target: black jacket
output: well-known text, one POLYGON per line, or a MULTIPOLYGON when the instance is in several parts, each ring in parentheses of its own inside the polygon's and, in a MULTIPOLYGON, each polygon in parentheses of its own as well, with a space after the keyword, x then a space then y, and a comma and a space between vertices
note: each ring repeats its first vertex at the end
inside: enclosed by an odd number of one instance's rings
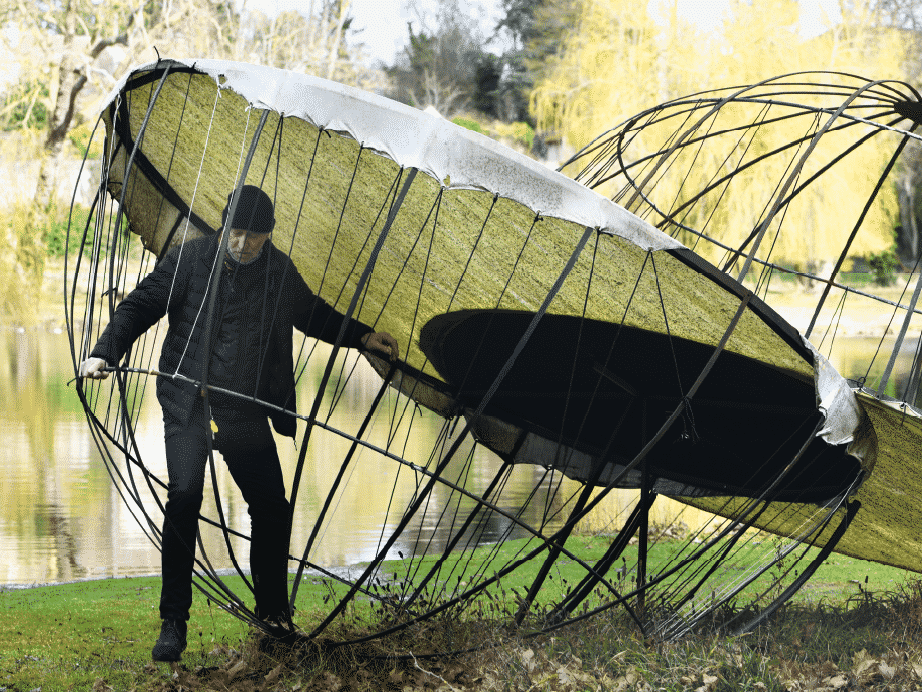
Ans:
MULTIPOLYGON (((169 327, 162 347, 159 368, 161 373, 178 373, 199 381, 204 378, 204 342, 208 307, 207 294, 210 278, 221 237, 217 234, 173 248, 119 305, 91 354, 114 365, 121 361, 135 340, 164 315, 169 315, 169 327)), ((258 397, 290 411, 296 411, 293 354, 293 327, 309 335, 334 344, 345 318, 310 290, 289 258, 267 241, 260 260, 265 265, 264 298, 251 308, 259 317, 248 322, 263 331, 258 340, 265 348, 259 380, 258 397)), ((162 375, 157 380, 157 395, 161 405, 180 420, 186 421, 199 390, 192 383, 162 375)), ((360 338, 373 329, 355 320, 349 321, 343 343, 347 347, 361 347, 360 338)), ((295 437, 296 421, 293 416, 269 410, 273 425, 280 434, 295 437)), ((219 332, 215 324, 212 337, 219 332)))

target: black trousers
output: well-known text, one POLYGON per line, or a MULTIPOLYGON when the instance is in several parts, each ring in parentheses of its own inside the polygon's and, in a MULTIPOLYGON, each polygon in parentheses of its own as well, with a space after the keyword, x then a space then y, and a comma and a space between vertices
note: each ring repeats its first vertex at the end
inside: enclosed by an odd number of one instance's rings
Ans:
MULTIPOLYGON (((245 404, 232 408, 217 408, 210 411, 219 431, 213 437, 213 447, 219 450, 247 504, 251 522, 250 567, 255 593, 257 615, 264 618, 288 614, 287 564, 290 534, 290 506, 286 498, 280 462, 265 411, 257 406, 245 404)), ((207 460, 207 435, 211 434, 210 423, 204 413, 203 401, 198 400, 186 425, 164 411, 166 454, 169 480, 162 539, 162 587, 160 605, 160 618, 188 620, 192 599, 192 578, 199 514, 202 503, 207 460)))

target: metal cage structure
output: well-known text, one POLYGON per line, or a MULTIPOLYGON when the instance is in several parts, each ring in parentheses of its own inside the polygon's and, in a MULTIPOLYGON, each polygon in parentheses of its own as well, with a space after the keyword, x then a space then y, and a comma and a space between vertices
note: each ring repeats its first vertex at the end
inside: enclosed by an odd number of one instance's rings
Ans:
MULTIPOLYGON (((822 355, 751 288, 675 238, 672 227, 706 236, 654 196, 673 155, 695 146, 692 135, 665 140, 669 147, 626 164, 627 144, 675 110, 692 119, 703 100, 661 106, 609 134, 573 160, 590 188, 625 175, 627 208, 487 138, 378 96, 296 73, 220 61, 163 60, 134 69, 113 91, 94 136, 103 161, 99 192, 85 219, 75 208, 68 242, 79 249, 67 269, 68 325, 75 368, 86 357, 120 301, 171 248, 220 236, 225 199, 243 183, 260 186, 274 201, 277 222, 271 242, 285 253, 313 291, 340 312, 395 335, 403 350, 397 365, 305 338, 295 349, 298 409, 276 410, 252 391, 229 394, 297 419, 300 432, 287 480, 294 521, 305 538, 290 547, 290 600, 296 607, 307 589, 321 589, 326 611, 295 617, 304 637, 344 645, 385 637, 449 613, 464 619, 467 613, 544 632, 617 607, 650 637, 675 638, 712 619, 728 601, 741 606, 737 620, 717 625, 744 632, 792 595, 867 512, 861 494, 880 469, 879 437, 854 392, 822 355), (349 523, 358 501, 386 508, 362 561, 344 566, 324 551, 324 539, 349 523), (651 517, 651 508, 666 496, 713 513, 694 530, 678 532, 651 517), (623 499, 591 551, 576 530, 592 511, 619 494, 623 499), (325 484, 307 487, 322 468, 325 484)), ((190 367, 161 373, 155 364, 164 329, 157 325, 140 338, 107 381, 79 380, 78 390, 114 483, 151 541, 159 545, 166 480, 157 464, 159 427, 139 414, 158 377, 214 387, 190 367)), ((214 603, 257 627, 245 570, 237 555, 249 541, 246 524, 235 520, 219 462, 211 461, 212 495, 201 512, 195 583, 214 603), (232 588, 227 572, 237 573, 244 590, 232 588)), ((477 645, 461 638, 449 647, 414 654, 439 654, 477 645)), ((202 320, 219 318, 203 303, 202 320)))

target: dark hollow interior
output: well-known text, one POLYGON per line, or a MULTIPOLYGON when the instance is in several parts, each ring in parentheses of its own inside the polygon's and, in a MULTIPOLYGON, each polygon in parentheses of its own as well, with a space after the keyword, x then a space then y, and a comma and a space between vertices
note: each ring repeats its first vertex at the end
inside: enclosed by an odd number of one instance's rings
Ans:
MULTIPOLYGON (((715 347, 636 328, 577 317, 545 314, 483 412, 615 464, 628 464, 661 428, 704 369, 715 347)), ((643 461, 649 474, 723 494, 791 501, 814 502, 833 497, 850 484, 861 470, 857 459, 811 435, 821 416, 817 409, 813 382, 755 360, 723 351, 682 415, 643 461), (807 441, 808 449, 786 473, 782 473, 807 441)), ((422 330, 420 344, 427 357, 465 405, 476 409, 535 317, 531 312, 488 310, 446 313, 433 318, 422 330)))

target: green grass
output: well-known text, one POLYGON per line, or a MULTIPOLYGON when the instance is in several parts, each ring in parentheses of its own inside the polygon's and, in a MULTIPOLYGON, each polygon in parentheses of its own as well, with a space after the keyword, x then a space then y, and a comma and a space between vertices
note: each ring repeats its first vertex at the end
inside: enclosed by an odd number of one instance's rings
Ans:
MULTIPOLYGON (((623 689, 631 680, 660 689, 745 689, 760 681, 768 689, 784 689, 785 677, 812 667, 859 670, 858 654, 887 667, 895 642, 914 647, 922 608, 922 589, 902 571, 840 556, 832 556, 798 597, 752 635, 735 639, 703 631, 671 643, 645 642, 622 610, 617 608, 548 636, 524 639, 491 618, 514 611, 516 596, 532 579, 541 561, 528 563, 490 590, 498 612, 472 609, 462 617, 451 614, 407 631, 398 642, 377 644, 374 653, 409 649, 418 653, 447 644, 501 643, 476 656, 442 662, 394 661, 374 669, 358 654, 334 654, 322 649, 287 662, 258 654, 247 627, 196 592, 189 625, 189 645, 180 666, 150 663, 150 650, 159 628, 159 578, 121 578, 0 592, 0 691, 62 690, 310 689, 321 679, 355 689, 382 689, 382 679, 400 678, 398 689, 421 689, 439 678, 456 689, 560 690, 623 689)), ((346 588, 312 576, 301 582, 296 620, 305 630, 322 619, 346 588)), ((326 632, 328 640, 372 630, 393 614, 359 597, 340 621, 326 632)), ((581 576, 581 569, 570 559, 557 562, 540 600, 552 600, 581 576)), ((611 537, 576 536, 567 546, 588 562, 600 556, 611 537)), ((399 582, 407 578, 407 562, 387 562, 380 573, 399 582)), ((522 541, 510 541, 499 547, 495 559, 504 563, 522 547, 522 541)), ((227 577, 228 586, 237 593, 246 593, 238 578, 227 577)), ((668 552, 674 544, 663 544, 650 556, 655 563, 658 551, 668 552)), ((436 582, 451 582, 450 564, 436 582)), ((421 572, 426 572, 434 558, 424 558, 421 572)), ((394 588, 385 581, 378 589, 394 588)))
MULTIPOLYGON (((158 600, 160 580, 152 577, 102 580, 1 592, 0 597, 0 685, 10 689, 33 689, 40 686, 44 690, 89 689, 99 678, 126 690, 150 660, 150 650, 159 630, 158 600)), ((204 598, 197 594, 193 607, 189 633, 189 649, 192 659, 205 658, 209 652, 222 643, 239 642, 246 631, 239 621, 207 605, 204 598)))
MULTIPOLYGON (((839 602, 868 591, 878 592, 892 590, 905 581, 910 573, 897 568, 834 554, 823 562, 809 581, 794 597, 795 602, 815 603, 822 600, 839 602)), ((538 604, 556 602, 586 574, 585 568, 573 559, 562 556, 555 563, 539 595, 538 604)), ((524 556, 533 546, 523 539, 505 541, 502 545, 481 547, 473 550, 473 564, 485 563, 484 573, 490 575, 514 559, 524 556)), ((534 580, 547 552, 542 552, 538 556, 502 578, 500 582, 485 589, 492 597, 511 598, 514 591, 523 594, 534 580)), ((591 566, 601 557, 612 541, 612 536, 572 536, 565 545, 568 550, 591 566)), ((382 563, 381 573, 393 583, 401 584, 414 575, 427 573, 437 559, 429 556, 411 562, 394 561, 382 563)), ((622 591, 627 590, 634 578, 633 566, 637 556, 637 545, 629 545, 608 576, 622 591)), ((665 540, 650 545, 648 572, 653 574, 683 546, 683 542, 665 540)), ((754 582, 747 592, 767 588, 785 566, 775 566, 754 582)), ((807 549, 805 558, 792 567, 792 573, 801 571, 817 554, 819 549, 807 549)), ((437 578, 440 583, 457 579, 449 561, 437 578)), ((743 558, 738 566, 741 571, 752 566, 752 560, 743 558)), ((789 564, 803 553, 801 548, 786 559, 789 564)))

